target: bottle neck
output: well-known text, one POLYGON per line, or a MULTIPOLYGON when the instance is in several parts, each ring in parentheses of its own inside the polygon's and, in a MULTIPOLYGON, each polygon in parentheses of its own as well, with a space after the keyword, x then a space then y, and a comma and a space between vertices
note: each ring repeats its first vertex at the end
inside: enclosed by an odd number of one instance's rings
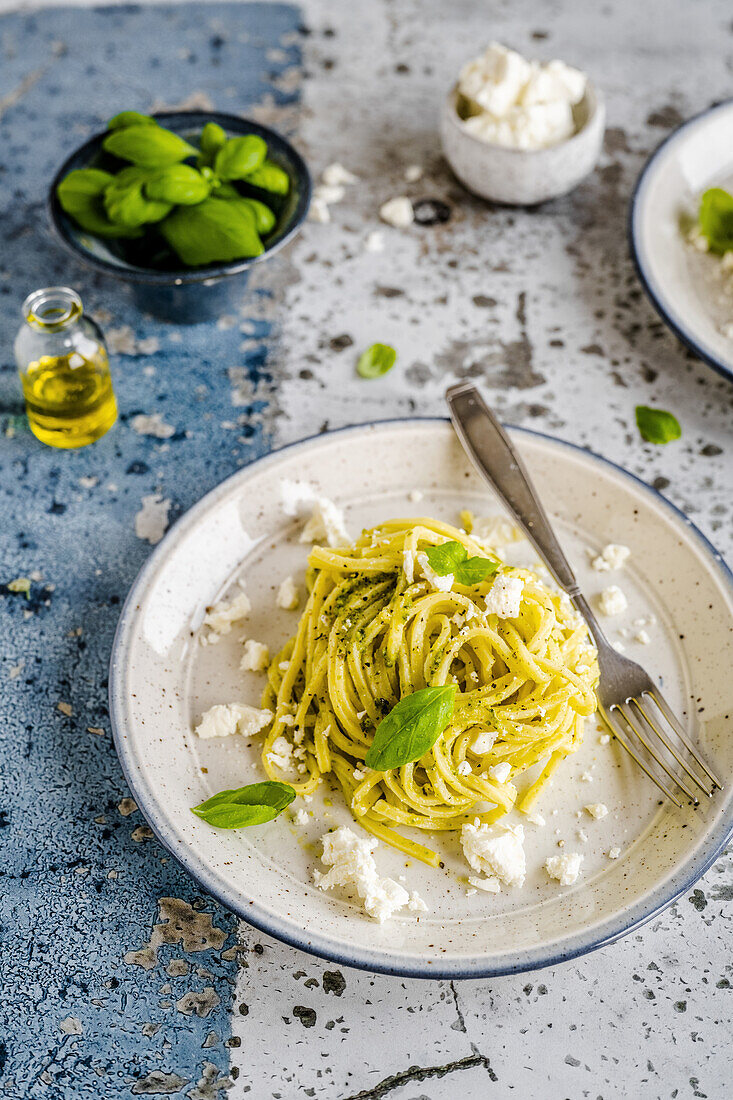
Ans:
POLYGON ((25 321, 35 331, 46 333, 60 332, 74 325, 83 316, 83 308, 81 299, 75 291, 67 287, 49 287, 34 291, 25 300, 22 308, 25 321))

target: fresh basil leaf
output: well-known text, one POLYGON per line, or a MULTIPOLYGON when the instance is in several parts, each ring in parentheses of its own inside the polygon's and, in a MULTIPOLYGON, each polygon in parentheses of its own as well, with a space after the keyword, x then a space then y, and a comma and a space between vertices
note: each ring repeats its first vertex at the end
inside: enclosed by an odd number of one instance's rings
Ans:
POLYGON ((377 726, 374 739, 365 756, 366 765, 378 771, 386 771, 417 760, 432 748, 450 721, 453 712, 456 687, 452 686, 424 688, 400 700, 387 716, 377 726))
POLYGON ((61 181, 57 188, 57 196, 62 209, 74 219, 81 229, 104 239, 121 238, 132 238, 140 235, 140 230, 117 224, 108 217, 103 204, 104 191, 115 180, 111 174, 95 169, 81 169, 73 171, 61 181))
POLYGON ((721 188, 711 188, 704 192, 700 200, 699 217, 699 223, 700 231, 707 240, 711 251, 721 254, 733 249, 733 195, 721 188))
POLYGON ((375 343, 361 354, 357 363, 357 374, 366 379, 371 379, 383 376, 394 366, 397 356, 396 350, 391 346, 379 343, 375 343))
POLYGON ((227 143, 227 135, 224 129, 218 124, 213 122, 208 122, 202 129, 199 142, 202 153, 209 155, 214 155, 227 143))
POLYGON ((153 174, 145 183, 144 190, 147 198, 171 204, 194 205, 206 198, 210 191, 210 185, 201 172, 184 163, 177 163, 166 167, 153 174))
POLYGON ((254 215, 250 209, 239 203, 211 196, 195 206, 177 208, 160 223, 159 230, 169 245, 187 266, 196 266, 258 256, 265 250, 257 233, 254 215))
POLYGON ((213 826, 220 828, 236 828, 263 823, 273 819, 295 799, 295 791, 290 785, 277 781, 266 781, 247 785, 241 788, 221 791, 197 806, 192 808, 192 812, 213 826))
POLYGON ((265 160, 258 168, 246 177, 246 181, 252 185, 267 191, 277 194, 284 195, 288 194, 290 187, 290 179, 287 173, 280 166, 269 160, 265 160))
POLYGON ((241 197, 240 200, 248 205, 253 210, 257 230, 260 236, 266 236, 274 229, 276 222, 276 217, 273 211, 263 203, 255 199, 241 197))
POLYGON ((134 111, 122 111, 111 118, 107 124, 107 129, 111 131, 139 125, 154 126, 158 125, 157 121, 150 116, 134 111))
POLYGON ((469 557, 464 546, 455 540, 427 548, 426 553, 430 566, 436 574, 443 576, 454 573, 458 566, 469 557))
POLYGON ((468 586, 477 585, 492 576, 499 569, 499 562, 478 556, 473 556, 458 564, 454 574, 455 580, 459 585, 468 586))
POLYGON ((681 427, 674 415, 664 410, 643 406, 637 406, 635 411, 637 425, 642 438, 648 442, 659 445, 681 438, 681 427))
POLYGON ((120 171, 106 187, 103 199, 105 211, 110 220, 114 223, 133 228, 160 221, 170 213, 173 206, 169 203, 159 202, 146 198, 143 188, 149 177, 148 170, 135 166, 131 166, 120 171))
POLYGON ((214 170, 221 180, 243 179, 248 176, 264 163, 267 152, 267 144, 261 137, 252 134, 228 139, 217 153, 214 162, 214 170))
POLYGON ((159 126, 143 125, 139 124, 111 131, 104 139, 103 148, 108 152, 141 167, 156 168, 176 163, 196 154, 197 150, 181 137, 159 126))

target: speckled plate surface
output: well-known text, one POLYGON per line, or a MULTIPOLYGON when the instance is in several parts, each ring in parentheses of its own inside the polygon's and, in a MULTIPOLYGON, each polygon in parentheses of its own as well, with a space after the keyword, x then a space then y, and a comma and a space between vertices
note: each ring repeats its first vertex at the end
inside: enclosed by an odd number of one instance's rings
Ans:
MULTIPOLYGON (((110 686, 112 723, 118 752, 136 801, 160 839, 208 891, 255 926, 295 946, 347 965, 411 976, 460 978, 492 975, 556 963, 610 942, 647 920, 693 884, 720 852, 730 835, 733 816, 731 787, 695 811, 660 805, 658 793, 616 745, 600 743, 601 728, 591 719, 582 749, 566 763, 537 805, 548 824, 526 827, 527 879, 524 889, 467 896, 465 864, 454 836, 437 839, 446 870, 428 868, 380 844, 376 857, 381 875, 404 875, 408 889, 417 889, 430 907, 429 914, 398 916, 381 926, 365 917, 357 901, 321 892, 311 883, 324 831, 352 820, 339 795, 325 786, 308 806, 309 824, 296 828, 288 811, 263 827, 235 832, 216 831, 192 815, 189 808, 216 791, 262 778, 258 744, 239 737, 201 741, 191 732, 202 711, 217 702, 259 702, 263 676, 238 672, 241 629, 214 646, 200 646, 197 637, 205 609, 244 579, 254 608, 245 633, 277 649, 293 631, 298 614, 274 608, 277 586, 288 572, 302 577, 307 548, 297 542, 301 524, 282 516, 278 486, 283 477, 311 480, 344 508, 351 531, 397 515, 431 515, 456 522, 461 507, 492 515, 500 509, 469 466, 447 422, 438 419, 376 423, 319 436, 270 455, 238 473, 205 497, 174 526, 143 568, 123 609, 112 656, 110 686), (584 853, 583 872, 575 885, 563 889, 543 872, 544 859, 561 851, 584 853), (582 808, 599 800, 609 805, 609 816, 596 822, 582 808), (419 503, 408 498, 416 488, 425 494, 419 503), (606 855, 613 846, 622 850, 615 861, 606 855)), ((606 622, 609 634, 660 678, 670 701, 692 726, 694 735, 727 784, 733 770, 733 741, 730 737, 733 599, 729 572, 702 535, 663 498, 617 467, 568 444, 517 429, 513 434, 589 597, 611 582, 621 584, 629 599, 628 613, 606 622), (597 574, 588 567, 589 556, 611 540, 633 549, 622 574, 597 574), (649 645, 633 641, 639 619, 648 617, 649 645)), ((537 558, 525 543, 515 549, 531 565, 537 558)))
POLYGON ((682 341, 702 359, 724 376, 733 379, 733 339, 721 330, 733 321, 733 280, 721 271, 719 258, 697 252, 685 238, 686 223, 695 218, 700 195, 708 188, 718 186, 733 189, 733 100, 729 100, 702 113, 683 124, 658 147, 643 169, 632 197, 629 227, 630 247, 643 286, 661 317, 682 341))

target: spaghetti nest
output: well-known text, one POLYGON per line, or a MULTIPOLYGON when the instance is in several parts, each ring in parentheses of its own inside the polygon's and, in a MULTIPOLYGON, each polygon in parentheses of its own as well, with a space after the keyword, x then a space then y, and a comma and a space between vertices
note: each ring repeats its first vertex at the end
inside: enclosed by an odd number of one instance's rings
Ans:
POLYGON ((308 600, 296 633, 271 664, 262 703, 275 714, 263 748, 263 765, 271 779, 288 779, 299 794, 310 794, 325 773, 333 773, 354 816, 364 828, 393 846, 434 866, 440 862, 437 853, 396 831, 401 826, 427 831, 456 830, 476 818, 491 824, 516 805, 525 812, 556 767, 582 744, 584 719, 596 710, 597 660, 585 625, 564 594, 548 589, 533 572, 500 564, 498 571, 476 585, 446 584, 424 567, 426 548, 453 541, 464 545, 468 555, 500 560, 486 545, 448 524, 425 518, 414 520, 393 519, 363 533, 353 545, 332 549, 316 546, 310 553, 307 575, 308 600), (453 716, 433 747, 418 761, 382 773, 365 768, 364 760, 378 724, 401 698, 421 688, 457 684, 453 716), (522 579, 519 615, 508 619, 486 611, 486 596, 501 576, 522 579), (537 765, 543 765, 518 800, 515 779, 537 765), (290 759, 299 779, 284 775, 283 759, 290 759), (293 751, 283 758, 281 737, 293 751))

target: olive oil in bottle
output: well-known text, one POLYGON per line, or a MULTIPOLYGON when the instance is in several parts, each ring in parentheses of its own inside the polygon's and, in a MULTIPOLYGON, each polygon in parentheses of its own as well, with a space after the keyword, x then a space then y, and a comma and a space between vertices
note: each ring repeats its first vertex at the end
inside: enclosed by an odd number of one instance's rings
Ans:
POLYGON ((24 323, 15 341, 15 352, 31 429, 38 439, 49 445, 62 448, 76 448, 92 443, 106 433, 117 419, 117 407, 110 374, 107 352, 101 331, 95 323, 84 316, 81 300, 73 290, 62 286, 36 290, 23 304, 24 323))

